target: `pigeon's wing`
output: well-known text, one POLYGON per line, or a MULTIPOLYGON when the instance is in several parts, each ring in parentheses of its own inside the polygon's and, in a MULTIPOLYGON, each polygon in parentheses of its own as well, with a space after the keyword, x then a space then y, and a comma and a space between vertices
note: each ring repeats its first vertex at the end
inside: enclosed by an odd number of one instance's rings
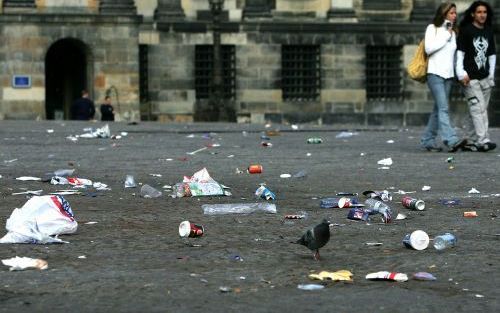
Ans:
POLYGON ((314 233, 313 229, 308 229, 303 235, 297 242, 298 243, 303 245, 307 247, 312 250, 316 248, 311 248, 311 245, 314 241, 315 240, 314 233))
POLYGON ((330 237, 330 233, 329 224, 327 223, 324 223, 317 225, 314 229, 315 246, 310 249, 318 249, 324 246, 329 241, 330 237))

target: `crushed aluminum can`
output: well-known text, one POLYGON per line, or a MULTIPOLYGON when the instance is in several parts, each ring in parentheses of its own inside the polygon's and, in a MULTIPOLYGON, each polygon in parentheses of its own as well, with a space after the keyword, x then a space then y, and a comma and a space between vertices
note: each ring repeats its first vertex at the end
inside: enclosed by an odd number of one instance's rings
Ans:
POLYGON ((476 211, 467 211, 463 213, 463 216, 466 217, 476 217, 478 216, 476 211))

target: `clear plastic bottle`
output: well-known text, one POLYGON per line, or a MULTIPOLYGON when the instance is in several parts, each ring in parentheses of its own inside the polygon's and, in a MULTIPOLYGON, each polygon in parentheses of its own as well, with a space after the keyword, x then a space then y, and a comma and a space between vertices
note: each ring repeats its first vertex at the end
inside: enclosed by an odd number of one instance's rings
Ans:
POLYGON ((454 247, 457 243, 457 239, 453 234, 449 233, 445 233, 444 235, 437 236, 434 238, 434 242, 433 244, 436 250, 443 250, 450 247, 454 247))
POLYGON ((374 212, 382 214, 384 223, 390 223, 396 218, 397 214, 394 214, 393 210, 386 204, 384 202, 377 200, 373 198, 370 198, 365 201, 365 208, 371 209, 373 213, 374 212))
POLYGON ((230 203, 228 204, 206 204, 202 205, 203 212, 207 215, 228 214, 246 214, 256 212, 274 213, 273 214, 277 213, 276 205, 272 203, 230 203))

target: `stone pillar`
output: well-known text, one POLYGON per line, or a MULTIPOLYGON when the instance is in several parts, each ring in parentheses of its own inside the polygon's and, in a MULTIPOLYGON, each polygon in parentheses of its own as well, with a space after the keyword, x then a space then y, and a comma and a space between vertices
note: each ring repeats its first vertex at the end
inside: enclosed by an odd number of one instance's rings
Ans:
POLYGON ((420 21, 431 22, 433 18, 438 6, 437 1, 433 0, 414 0, 410 19, 413 21, 420 21))
POLYGON ((184 19, 185 15, 184 11, 181 5, 181 0, 158 0, 158 5, 155 11, 155 19, 160 22, 168 22, 169 20, 173 20, 184 19))
POLYGON ((134 0, 100 0, 99 7, 99 12, 102 14, 108 14, 129 15, 136 15, 137 11, 135 5, 134 0))
POLYGON ((350 20, 355 20, 356 16, 353 5, 353 0, 331 0, 331 5, 330 9, 327 14, 328 19, 335 19, 335 20, 339 19, 343 21, 347 19, 350 20))
POLYGON ((36 5, 35 0, 3 0, 3 7, 7 9, 17 9, 32 8, 36 8, 36 5))
POLYGON ((271 11, 275 6, 275 1, 263 0, 245 0, 245 6, 243 10, 243 18, 254 18, 271 17, 271 11))

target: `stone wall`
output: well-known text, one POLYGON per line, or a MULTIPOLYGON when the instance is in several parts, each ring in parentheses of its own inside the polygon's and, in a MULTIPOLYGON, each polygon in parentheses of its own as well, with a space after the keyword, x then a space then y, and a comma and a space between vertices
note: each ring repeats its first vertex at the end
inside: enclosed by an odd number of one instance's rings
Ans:
POLYGON ((63 18, 52 15, 26 16, 20 19, 10 16, 1 16, 2 22, 0 40, 3 44, 0 48, 0 62, 3 70, 0 74, 0 95, 2 115, 6 118, 45 118, 45 60, 47 52, 52 45, 59 40, 70 38, 79 40, 88 47, 88 59, 90 63, 88 88, 96 101, 101 101, 107 89, 114 86, 118 92, 115 102, 119 101, 118 115, 118 119, 138 119, 139 112, 138 89, 138 27, 135 19, 115 18, 111 21, 85 15, 63 18), (28 89, 12 89, 11 80, 13 74, 27 74, 32 76, 32 87, 28 89))

